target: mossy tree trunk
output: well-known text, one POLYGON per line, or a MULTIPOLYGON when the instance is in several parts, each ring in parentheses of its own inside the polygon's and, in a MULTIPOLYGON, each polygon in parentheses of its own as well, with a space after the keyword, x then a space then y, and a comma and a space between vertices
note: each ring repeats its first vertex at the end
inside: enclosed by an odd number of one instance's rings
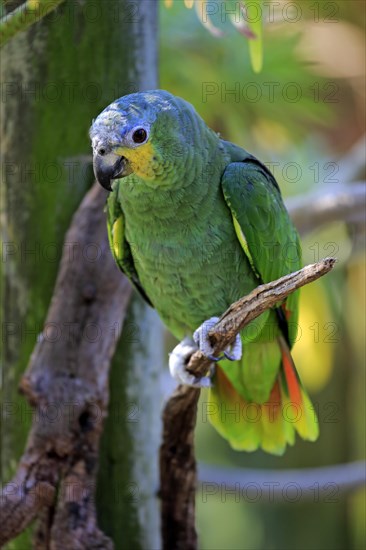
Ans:
MULTIPOLYGON (((42 327, 51 296, 63 247, 63 239, 72 215, 84 194, 93 181, 88 130, 92 120, 103 108, 117 97, 134 91, 156 87, 156 33, 157 5, 156 1, 132 2, 121 0, 84 2, 73 0, 66 2, 41 21, 12 39, 1 51, 1 190, 2 254, 1 271, 2 334, 1 391, 2 410, 1 439, 1 482, 9 480, 14 473, 32 420, 32 409, 18 393, 18 384, 42 327)), ((159 440, 159 391, 158 370, 161 364, 159 349, 162 331, 151 309, 134 298, 131 307, 131 320, 122 336, 112 376, 111 397, 113 410, 120 403, 128 409, 123 419, 111 415, 103 445, 99 491, 101 527, 114 537, 116 524, 125 534, 124 540, 119 534, 116 548, 144 546, 153 547, 158 541, 157 503, 149 495, 156 486, 156 465, 159 440), (124 502, 123 517, 119 505, 109 507, 106 515, 110 486, 121 482, 128 487, 139 486, 139 503, 119 495, 124 502), (138 409, 138 424, 129 423, 134 407, 138 409), (115 456, 123 456, 109 472, 104 472, 115 456)), ((29 530, 9 544, 9 548, 24 550, 31 546, 29 530)), ((91 262, 98 251, 97 242, 95 248, 83 251, 91 262)), ((66 243, 71 252, 76 243, 66 243)))

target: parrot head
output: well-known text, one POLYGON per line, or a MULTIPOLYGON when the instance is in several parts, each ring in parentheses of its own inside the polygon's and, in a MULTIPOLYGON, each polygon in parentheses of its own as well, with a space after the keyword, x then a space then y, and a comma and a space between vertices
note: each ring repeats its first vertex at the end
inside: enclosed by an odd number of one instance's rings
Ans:
MULTIPOLYGON (((198 132, 202 132, 202 125, 197 123, 199 116, 191 105, 182 99, 162 90, 156 90, 126 95, 109 105, 94 121, 90 130, 90 136, 92 143, 94 172, 97 180, 105 189, 112 191, 112 181, 134 174, 151 185, 174 181, 173 175, 188 162, 195 150, 194 144, 198 132)), ((204 125, 208 132, 212 132, 204 125)))

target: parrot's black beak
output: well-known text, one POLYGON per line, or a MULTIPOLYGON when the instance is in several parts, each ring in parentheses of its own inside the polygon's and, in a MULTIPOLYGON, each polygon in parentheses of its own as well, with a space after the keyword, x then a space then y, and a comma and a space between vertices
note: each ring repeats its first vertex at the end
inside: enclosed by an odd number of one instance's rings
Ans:
POLYGON ((112 191, 111 183, 113 179, 116 179, 124 177, 130 174, 131 170, 128 161, 125 157, 116 155, 112 153, 106 154, 102 154, 99 152, 93 155, 93 167, 95 176, 98 182, 108 191, 112 191))

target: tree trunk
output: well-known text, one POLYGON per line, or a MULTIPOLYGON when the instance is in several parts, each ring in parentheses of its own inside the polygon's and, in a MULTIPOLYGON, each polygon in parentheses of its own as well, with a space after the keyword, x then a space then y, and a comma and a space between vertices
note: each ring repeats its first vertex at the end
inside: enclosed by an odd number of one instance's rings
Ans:
POLYGON ((159 478, 157 459, 161 435, 161 397, 159 381, 159 371, 163 362, 161 337, 162 329, 159 319, 154 311, 143 303, 142 299, 135 295, 132 300, 119 347, 115 355, 110 376, 110 398, 109 415, 106 421, 102 438, 97 496, 99 526, 114 541, 116 550, 145 549, 157 550, 160 546, 160 514, 157 493, 159 478))
MULTIPOLYGON (((4 482, 12 477, 23 448, 32 417, 32 409, 18 393, 18 385, 44 321, 55 281, 64 235, 74 211, 93 179, 88 132, 91 122, 103 108, 117 97, 141 89, 156 87, 156 1, 146 1, 138 3, 124 0, 84 2, 75 0, 66 2, 40 22, 13 38, 1 51, 2 100, 1 104, 2 184, 1 195, 3 207, 1 215, 3 237, 2 256, 2 394, 3 410, 1 432, 1 478, 4 482)), ((158 376, 161 359, 159 354, 162 332, 153 312, 148 306, 134 300, 130 314, 136 326, 133 330, 140 335, 139 342, 130 342, 131 326, 128 322, 116 357, 111 396, 112 407, 118 406, 119 402, 127 404, 127 422, 110 418, 103 448, 102 468, 106 467, 110 456, 123 454, 122 470, 117 468, 101 473, 99 490, 101 526, 114 536, 116 530, 108 525, 124 525, 126 547, 130 546, 129 541, 152 548, 158 544, 156 501, 148 496, 156 482, 160 394, 158 376), (108 523, 104 507, 108 499, 109 483, 116 487, 122 477, 128 484, 137 483, 140 489, 138 506, 133 498, 124 501, 123 518, 118 503, 108 510, 108 523), (131 421, 135 405, 139 410, 137 428, 131 421), (150 400, 145 396, 145 388, 149 389, 150 400), (113 442, 107 437, 112 432, 113 442)), ((9 548, 23 550, 30 547, 29 530, 9 544, 9 548)), ((95 248, 83 251, 91 262, 98 252, 97 242, 95 248)), ((78 243, 66 243, 70 250, 78 243)))

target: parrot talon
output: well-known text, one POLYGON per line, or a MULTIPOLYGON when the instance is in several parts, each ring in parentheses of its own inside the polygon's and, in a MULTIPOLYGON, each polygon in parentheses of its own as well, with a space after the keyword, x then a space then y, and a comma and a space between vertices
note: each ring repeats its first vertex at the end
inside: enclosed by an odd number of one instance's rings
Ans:
POLYGON ((235 361, 236 360, 234 355, 233 355, 226 351, 223 351, 224 355, 227 359, 231 361, 235 361))
POLYGON ((241 335, 237 335, 233 344, 232 344, 226 348, 223 353, 228 360, 233 361, 240 360, 242 355, 242 342, 240 336, 241 335))
POLYGON ((219 317, 212 317, 206 321, 193 333, 193 338, 202 353, 209 359, 214 362, 217 362, 225 358, 225 357, 231 361, 235 361, 240 360, 242 353, 242 342, 239 334, 237 335, 233 344, 229 346, 223 351, 223 355, 217 357, 213 355, 213 348, 209 340, 208 335, 219 320, 219 317))
POLYGON ((217 357, 213 355, 206 355, 207 358, 214 362, 218 362, 224 358, 224 355, 226 355, 225 351, 224 353, 225 354, 220 356, 218 357, 217 357))
POLYGON ((212 385, 210 376, 199 378, 189 373, 186 369, 187 364, 192 354, 198 349, 194 342, 189 338, 184 338, 173 350, 169 356, 169 367, 172 377, 182 384, 188 385, 197 388, 208 388, 212 385))

